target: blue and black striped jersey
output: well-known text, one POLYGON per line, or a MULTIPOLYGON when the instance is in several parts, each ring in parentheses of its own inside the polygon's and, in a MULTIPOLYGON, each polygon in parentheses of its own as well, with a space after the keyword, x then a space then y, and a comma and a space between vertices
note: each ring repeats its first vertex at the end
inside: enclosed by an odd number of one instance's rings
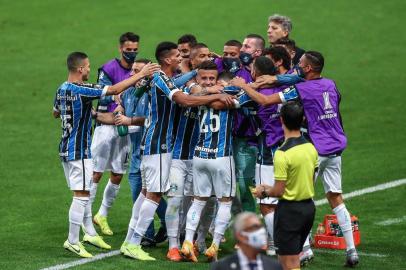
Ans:
POLYGON ((174 81, 166 76, 163 72, 158 72, 154 74, 150 84, 151 89, 148 91, 149 107, 149 115, 145 122, 146 131, 144 134, 141 146, 142 154, 144 155, 148 155, 164 153, 168 153, 172 151, 172 143, 173 141, 172 134, 175 112, 174 108, 176 105, 171 102, 173 94, 181 90, 176 87, 174 81))
MULTIPOLYGON (((213 159, 232 155, 232 133, 234 113, 232 109, 231 110, 227 109, 219 110, 207 107, 208 106, 200 106, 199 109, 200 133, 198 142, 195 149, 195 156, 200 158, 213 159)), ((255 102, 250 99, 248 95, 242 94, 237 101, 236 108, 243 106, 246 107, 250 107, 255 106, 255 102)))
POLYGON ((92 100, 98 99, 106 94, 107 86, 91 84, 81 84, 65 82, 57 90, 54 102, 54 110, 60 113, 60 117, 62 122, 62 137, 59 146, 59 155, 62 161, 70 161, 91 158, 90 145, 91 147, 91 128, 92 120, 91 116, 92 100))

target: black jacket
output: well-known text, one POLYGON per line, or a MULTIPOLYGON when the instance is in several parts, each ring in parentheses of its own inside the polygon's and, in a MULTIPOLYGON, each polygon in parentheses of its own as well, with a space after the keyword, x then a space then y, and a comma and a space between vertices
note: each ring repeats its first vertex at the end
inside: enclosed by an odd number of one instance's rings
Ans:
MULTIPOLYGON (((211 270, 238 270, 240 269, 239 258, 237 253, 228 256, 218 261, 211 264, 211 270)), ((261 259, 263 264, 263 268, 266 270, 281 270, 283 269, 279 262, 266 255, 260 254, 261 259)))

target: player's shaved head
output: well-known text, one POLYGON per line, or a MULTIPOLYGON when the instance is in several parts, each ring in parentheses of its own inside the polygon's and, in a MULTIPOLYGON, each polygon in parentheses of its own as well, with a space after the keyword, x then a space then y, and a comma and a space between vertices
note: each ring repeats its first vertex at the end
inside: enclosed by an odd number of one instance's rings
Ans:
POLYGON ((208 48, 208 46, 206 44, 202 43, 196 43, 192 48, 191 46, 190 57, 191 58, 195 57, 199 50, 203 48, 208 48))
POLYGON ((172 50, 176 49, 176 51, 178 47, 177 44, 168 41, 164 41, 164 42, 159 43, 157 47, 155 52, 155 56, 158 62, 158 63, 162 64, 165 58, 168 57, 172 50))
POLYGON ((249 34, 244 38, 249 39, 253 39, 255 41, 254 43, 256 47, 256 49, 260 50, 264 50, 265 46, 265 40, 261 35, 255 34, 249 34))
POLYGON ((79 67, 83 65, 84 60, 88 58, 88 57, 85 53, 81 52, 73 52, 69 54, 67 58, 67 67, 70 72, 76 72, 79 67))
POLYGON ((315 51, 308 51, 304 53, 305 60, 307 61, 307 62, 312 68, 314 72, 321 73, 323 69, 324 65, 324 59, 323 55, 319 52, 315 51))

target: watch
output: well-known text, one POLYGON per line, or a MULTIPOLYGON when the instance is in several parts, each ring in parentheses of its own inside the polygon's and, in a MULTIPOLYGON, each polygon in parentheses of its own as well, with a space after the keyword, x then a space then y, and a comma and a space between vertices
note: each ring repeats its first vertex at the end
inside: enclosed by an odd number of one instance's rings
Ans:
POLYGON ((264 186, 263 189, 261 193, 261 196, 264 198, 268 197, 267 192, 266 194, 266 189, 264 186))

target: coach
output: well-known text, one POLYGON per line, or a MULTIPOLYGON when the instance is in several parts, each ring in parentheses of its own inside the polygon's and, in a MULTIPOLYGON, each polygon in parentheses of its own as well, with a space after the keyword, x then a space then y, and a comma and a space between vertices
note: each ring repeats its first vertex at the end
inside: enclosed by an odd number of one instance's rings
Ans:
POLYGON ((276 250, 280 261, 284 269, 300 269, 300 264, 299 253, 302 251, 303 245, 312 227, 315 215, 315 206, 312 199, 314 195, 314 177, 317 166, 318 154, 314 146, 303 137, 300 132, 300 128, 304 118, 304 113, 302 105, 297 102, 289 102, 281 108, 281 120, 284 131, 285 141, 281 147, 276 151, 274 159, 274 170, 275 186, 259 185, 256 189, 256 194, 257 198, 274 197, 280 198, 275 211, 274 232, 274 238, 276 250))

